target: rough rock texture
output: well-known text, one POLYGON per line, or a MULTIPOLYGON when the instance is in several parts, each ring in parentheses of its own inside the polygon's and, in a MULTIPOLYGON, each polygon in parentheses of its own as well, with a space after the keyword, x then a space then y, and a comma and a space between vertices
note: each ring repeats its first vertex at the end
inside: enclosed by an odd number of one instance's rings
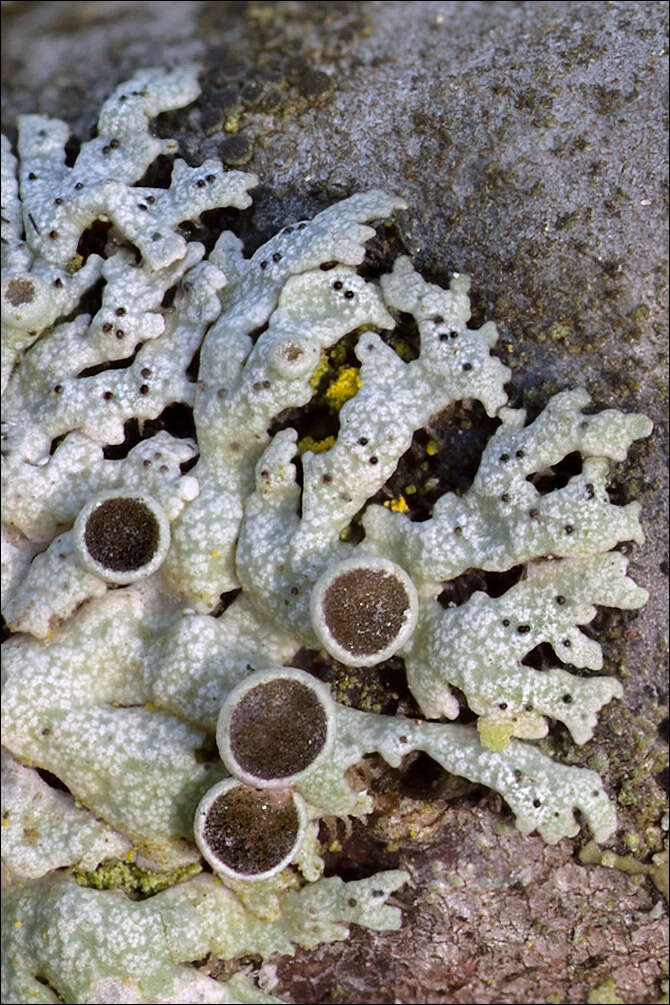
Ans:
MULTIPOLYGON (((632 550, 631 573, 652 595, 641 615, 601 615, 596 630, 606 649, 606 669, 624 679, 626 702, 607 706, 594 739, 578 751, 559 727, 542 744, 565 761, 596 767, 617 802, 621 829, 611 848, 646 867, 661 848, 667 650, 664 459, 667 413, 665 312, 667 303, 664 112, 667 7, 660 3, 414 3, 410 10, 396 3, 106 3, 5 4, 5 126, 21 111, 64 117, 82 140, 88 139, 101 101, 114 86, 142 66, 200 57, 206 66, 198 105, 171 115, 164 135, 182 135, 181 155, 191 164, 213 156, 261 175, 262 183, 246 222, 249 250, 284 224, 311 214, 349 193, 376 187, 402 195, 414 211, 405 221, 405 248, 434 280, 443 282, 452 269, 473 275, 477 323, 494 316, 504 334, 497 350, 514 372, 515 403, 536 412, 556 390, 585 383, 597 406, 642 411, 656 422, 653 437, 637 444, 612 489, 617 502, 641 498, 647 543, 632 550)), ((549 848, 539 839, 501 830, 497 797, 453 783, 419 757, 398 774, 383 770, 376 779, 378 811, 366 833, 358 824, 331 868, 348 879, 400 864, 412 872, 413 886, 395 897, 407 909, 402 933, 372 933, 280 962, 275 993, 299 1002, 338 1001, 419 1002, 656 1001, 664 971, 662 901, 648 874, 580 864, 576 840, 549 848)), ((434 458, 425 440, 417 444, 414 477, 430 505, 430 480, 452 489, 483 445, 487 421, 478 410, 444 417, 431 428, 432 441, 449 446, 434 458)), ((360 697, 377 685, 364 673, 358 682, 333 682, 360 697)), ((226 218, 209 221, 215 233, 226 218)))

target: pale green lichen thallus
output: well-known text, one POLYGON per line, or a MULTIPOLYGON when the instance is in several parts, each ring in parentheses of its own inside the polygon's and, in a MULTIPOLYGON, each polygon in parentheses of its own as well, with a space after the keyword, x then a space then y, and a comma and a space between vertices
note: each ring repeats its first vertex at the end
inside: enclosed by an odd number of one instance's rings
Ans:
POLYGON ((652 428, 644 416, 592 410, 583 390, 561 392, 534 421, 507 405, 510 372, 495 355, 496 326, 469 328, 469 280, 456 274, 447 289, 428 283, 402 255, 377 282, 358 274, 375 226, 406 204, 381 190, 357 194, 281 231, 247 258, 235 233, 222 232, 210 253, 179 230, 208 209, 249 207, 256 175, 223 169, 217 159, 192 168, 176 157, 178 142, 153 136, 151 119, 197 98, 197 68, 146 69, 115 90, 101 109, 97 135, 66 163, 67 124, 35 114, 19 118, 17 152, 2 138, 3 610, 12 634, 3 647, 3 1000, 9 1002, 270 1002, 279 1000, 244 973, 218 981, 193 965, 206 957, 268 956, 347 937, 350 923, 386 930, 401 926, 401 910, 386 901, 408 878, 394 870, 355 883, 324 877, 317 830, 323 816, 365 816, 373 799, 350 784, 348 769, 374 750, 395 766, 412 750, 423 750, 447 770, 499 791, 524 833, 536 830, 550 843, 578 832, 577 810, 598 842, 616 830, 615 811, 596 772, 554 762, 532 745, 558 719, 580 744, 591 738, 601 706, 623 694, 619 681, 604 674, 600 644, 584 631, 600 605, 635 610, 648 595, 628 577, 619 541, 642 541, 638 504, 613 506, 605 488, 610 466, 652 428), (449 404, 475 400, 499 423, 467 493, 444 492, 425 521, 413 521, 406 505, 373 505, 418 431, 449 404), (423 719, 378 715, 345 707, 295 661, 311 649, 355 668, 401 658, 423 719), (318 442, 305 438, 298 477, 298 433, 272 423, 308 405, 334 345, 359 333, 337 404, 339 432, 318 442), (498 574, 518 566, 524 574, 500 596, 477 591, 457 607, 438 603, 443 585, 470 568, 498 574), (540 494, 532 477, 578 452, 582 469, 562 487, 540 494), (414 316, 419 346, 408 362, 388 342, 401 314, 414 316), (196 438, 174 435, 155 421, 175 402, 192 410, 196 438), (168 187, 137 185, 158 156, 174 158, 168 187), (96 220, 108 224, 108 242, 87 256, 82 236, 96 220), (541 643, 553 650, 556 665, 540 672, 523 661, 541 643), (474 726, 443 722, 460 714, 454 687, 478 719, 474 726), (132 888, 130 864, 144 880, 132 888))

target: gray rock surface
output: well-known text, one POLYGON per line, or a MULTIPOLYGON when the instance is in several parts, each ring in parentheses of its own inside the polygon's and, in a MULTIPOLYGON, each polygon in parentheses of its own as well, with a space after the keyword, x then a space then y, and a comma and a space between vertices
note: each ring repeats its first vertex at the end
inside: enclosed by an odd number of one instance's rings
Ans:
MULTIPOLYGON (((242 226, 248 244, 355 191, 378 186, 407 198, 402 241, 429 277, 442 283, 452 270, 470 273, 476 322, 494 318, 502 333, 497 352, 513 367, 512 400, 535 411, 557 390, 584 383, 598 406, 644 411, 656 422, 653 437, 637 446, 612 483, 617 501, 641 498, 648 541, 632 552, 632 573, 652 594, 639 616, 600 616, 597 635, 606 641, 607 670, 623 677, 626 697, 605 710, 595 740, 577 750, 559 729, 546 741, 559 756, 599 768, 617 801, 622 830, 612 848, 646 867, 662 846, 661 816, 667 689, 667 159, 667 5, 659 2, 381 2, 280 3, 130 2, 3 4, 3 127, 11 133, 15 114, 37 111, 66 119, 78 138, 88 138, 102 100, 115 85, 142 67, 196 58, 204 62, 203 93, 196 105, 174 116, 188 161, 215 155, 259 173, 262 182, 242 226)), ((456 788, 419 761, 400 774, 375 775, 379 811, 366 830, 357 827, 332 866, 351 877, 400 862, 412 872, 413 886, 398 897, 408 911, 401 934, 358 932, 350 941, 278 962, 277 992, 300 1002, 418 1002, 657 1001, 663 972, 661 898, 649 875, 578 863, 578 842, 563 841, 555 849, 500 826, 498 803, 488 794, 456 788)), ((440 428, 447 449, 457 437, 448 423, 440 428)))

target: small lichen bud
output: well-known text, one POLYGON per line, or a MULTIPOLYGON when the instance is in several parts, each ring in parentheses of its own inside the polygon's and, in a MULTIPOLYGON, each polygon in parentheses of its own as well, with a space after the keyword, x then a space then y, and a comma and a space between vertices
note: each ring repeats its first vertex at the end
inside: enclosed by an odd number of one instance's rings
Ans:
POLYGON ((320 352, 319 347, 308 339, 292 336, 282 340, 272 347, 268 357, 268 365, 281 376, 288 379, 296 379, 313 370, 318 363, 320 352))

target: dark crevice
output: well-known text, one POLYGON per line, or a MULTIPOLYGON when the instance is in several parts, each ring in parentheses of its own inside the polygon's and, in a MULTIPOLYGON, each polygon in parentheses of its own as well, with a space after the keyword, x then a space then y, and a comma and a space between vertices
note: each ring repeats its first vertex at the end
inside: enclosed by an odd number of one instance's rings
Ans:
POLYGON ((455 606, 460 606, 467 602, 474 593, 479 591, 486 592, 486 574, 481 570, 469 569, 447 583, 438 597, 439 604, 446 609, 455 606))
POLYGON ((187 460, 180 463, 180 471, 182 475, 186 474, 194 468, 197 464, 200 458, 199 454, 197 452, 195 455, 187 460))
MULTIPOLYGON (((46 769, 39 767, 35 769, 42 780, 54 789, 65 792, 71 795, 71 791, 65 783, 57 776, 46 769)), ((44 728, 50 732, 51 732, 50 726, 44 728)), ((48 735, 43 729, 42 731, 42 735, 48 735)))
POLYGON ((529 652, 521 661, 523 665, 534 669, 543 671, 555 666, 557 662, 557 658, 553 648, 550 643, 540 643, 529 652))
POLYGON ((221 757, 217 745, 215 736, 208 735, 200 746, 194 750, 194 757, 197 764, 209 764, 220 763, 221 757))
POLYGON ((421 802, 450 801, 457 800, 461 803, 465 801, 479 801, 482 793, 486 791, 483 786, 449 772, 429 755, 422 751, 416 751, 406 757, 400 770, 399 793, 421 802))
POLYGON ((132 187, 146 188, 170 189, 173 166, 173 157, 161 154, 149 165, 143 176, 134 183, 132 187))
POLYGON ((161 308, 165 310, 169 310, 173 305, 177 290, 177 285, 173 285, 167 289, 165 293, 161 302, 161 308))
POLYGON ((406 363, 418 358, 420 354, 421 340, 418 326, 412 314, 402 312, 394 313, 396 323, 395 328, 390 331, 385 330, 380 333, 382 338, 406 363))
POLYGON ((432 418, 426 427, 415 432, 411 445, 401 458, 395 471, 382 490, 370 501, 382 504, 390 498, 403 496, 408 508, 408 516, 414 522, 423 522, 431 517, 435 502, 450 491, 462 496, 469 490, 479 468, 482 453, 491 437, 500 424, 499 420, 488 417, 481 403, 472 400, 454 403, 432 418))
POLYGON ((292 459, 295 470, 295 483, 301 490, 300 494, 298 498, 297 515, 299 520, 302 519, 302 504, 303 502, 302 489, 304 485, 304 471, 301 457, 299 453, 296 453, 292 459))
MULTIPOLYGON (((260 235, 253 221, 256 202, 247 210, 241 210, 230 207, 221 208, 204 211, 200 217, 200 225, 196 229, 197 239, 205 245, 208 255, 223 232, 228 231, 233 231, 236 237, 242 241, 243 254, 247 258, 251 256, 256 249, 273 235, 275 231, 265 235, 260 235)), ((252 190, 256 193, 257 189, 252 190)))
POLYGON ((486 586, 486 592, 491 596, 496 598, 501 596, 522 579, 525 567, 523 564, 501 572, 485 572, 486 586))
MULTIPOLYGON (((132 448, 142 441, 150 438, 163 429, 176 438, 187 438, 196 439, 192 409, 188 406, 179 402, 170 404, 154 419, 144 419, 141 423, 135 418, 128 419, 124 424, 124 441, 119 444, 110 444, 103 447, 103 455, 105 459, 122 459, 126 457, 132 448)), ((198 459, 193 457, 183 464, 182 471, 188 470, 198 459)))
POLYGON ((84 262, 94 253, 105 258, 105 250, 112 225, 111 221, 106 222, 96 219, 84 230, 79 239, 77 247, 77 254, 81 256, 84 262))
POLYGON ((79 138, 71 134, 67 141, 64 148, 65 158, 64 162, 67 167, 72 168, 74 165, 81 149, 82 144, 79 138))
POLYGON ((441 786, 447 773, 444 768, 424 751, 418 751, 407 759, 407 766, 401 769, 400 785, 401 793, 414 799, 427 799, 436 794, 436 790, 441 786))
POLYGON ((394 657, 371 667, 347 667, 332 658, 324 651, 317 651, 305 648, 298 650, 289 665, 305 670, 327 685, 338 702, 347 706, 384 715, 395 716, 402 706, 403 713, 420 717, 419 709, 408 687, 403 659, 394 657))
MULTIPOLYGON (((381 870, 397 868, 399 860, 398 853, 388 851, 386 846, 373 837, 360 821, 354 820, 350 836, 342 844, 339 850, 326 852, 324 859, 325 863, 324 876, 337 876, 346 881, 351 881, 371 878, 381 870)), ((322 823, 319 832, 320 839, 326 847, 332 844, 332 837, 326 824, 322 823)), ((356 907, 355 901, 349 906, 356 907)))
POLYGON ((124 422, 124 439, 122 443, 103 446, 103 457, 106 459, 120 459, 125 458, 134 445, 140 442, 141 438, 139 431, 139 421, 135 418, 130 418, 124 422))
POLYGON ((411 243, 403 232, 402 228, 401 215, 395 216, 390 221, 382 221, 372 225, 376 227, 376 234, 366 242, 366 250, 364 260, 357 268, 358 274, 368 281, 378 280, 382 275, 392 272, 395 260, 400 255, 408 253, 412 254, 411 243))
POLYGON ((147 439, 163 429, 176 438, 189 438, 197 440, 192 408, 183 402, 174 402, 167 405, 156 419, 145 419, 142 423, 142 439, 147 439))
POLYGON ((49 452, 50 456, 53 456, 56 451, 65 438, 68 433, 63 433, 56 437, 51 441, 49 452))
POLYGON ((523 564, 502 572, 487 572, 477 569, 468 569, 460 575, 444 585, 438 600, 442 607, 460 606, 467 602, 474 593, 479 591, 484 592, 494 598, 500 597, 521 580, 524 569, 523 564))
POLYGON ((269 322, 265 322, 265 323, 249 332, 248 335, 251 340, 254 345, 263 333, 267 330, 269 326, 269 322))
POLYGON ((562 461, 542 471, 527 476, 526 480, 532 484, 541 496, 563 487, 575 476, 582 472, 582 456, 577 450, 566 456, 562 461))
POLYGON ((105 361, 85 368, 76 375, 77 379, 91 377, 103 372, 111 370, 120 370, 129 368, 134 363, 137 353, 142 345, 138 342, 132 354, 126 357, 109 361, 105 361))
POLYGON ((271 438, 282 429, 291 428, 295 429, 298 435, 298 443, 303 437, 310 436, 316 443, 331 436, 337 437, 339 430, 339 418, 325 404, 315 403, 313 398, 312 403, 302 408, 287 408, 275 417, 268 428, 268 432, 271 438))
POLYGON ((40 975, 35 975, 34 977, 35 981, 48 989, 55 997, 59 1003, 65 1003, 66 999, 59 993, 57 989, 47 978, 40 975))
POLYGON ((214 609, 210 613, 210 617, 218 618, 227 610, 242 591, 241 589, 235 589, 221 594, 218 602, 214 609))
MULTIPOLYGON (((103 300, 103 294, 106 283, 102 277, 97 280, 95 284, 86 290, 83 294, 79 302, 69 314, 59 317, 58 322, 59 325, 73 321, 79 317, 82 313, 88 314, 93 318, 101 308, 103 300)), ((39 339, 33 346, 28 346, 27 353, 32 349, 34 345, 42 344, 39 339)))
POLYGON ((200 364, 200 358, 202 347, 202 343, 201 343, 192 358, 186 369, 186 378, 192 383, 197 382, 200 364))

